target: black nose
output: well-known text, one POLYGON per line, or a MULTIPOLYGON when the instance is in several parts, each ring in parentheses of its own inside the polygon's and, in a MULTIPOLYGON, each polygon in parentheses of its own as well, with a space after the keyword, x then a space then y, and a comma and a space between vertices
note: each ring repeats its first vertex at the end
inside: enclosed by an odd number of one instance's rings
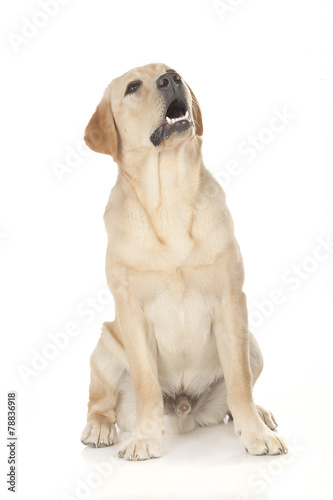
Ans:
POLYGON ((178 87, 181 83, 181 77, 175 72, 168 72, 161 75, 161 76, 157 78, 156 83, 158 89, 171 87, 178 87))

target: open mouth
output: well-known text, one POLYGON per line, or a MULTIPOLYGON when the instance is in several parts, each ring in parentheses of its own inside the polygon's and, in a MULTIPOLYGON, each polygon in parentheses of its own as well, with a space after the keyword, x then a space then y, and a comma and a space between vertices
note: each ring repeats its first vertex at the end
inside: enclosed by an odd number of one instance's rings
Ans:
POLYGON ((154 146, 158 146, 162 143, 163 139, 167 139, 172 133, 176 132, 180 132, 186 130, 191 126, 193 126, 193 123, 185 104, 182 100, 178 99, 174 99, 168 107, 164 121, 161 124, 153 133, 150 138, 150 139, 154 146))

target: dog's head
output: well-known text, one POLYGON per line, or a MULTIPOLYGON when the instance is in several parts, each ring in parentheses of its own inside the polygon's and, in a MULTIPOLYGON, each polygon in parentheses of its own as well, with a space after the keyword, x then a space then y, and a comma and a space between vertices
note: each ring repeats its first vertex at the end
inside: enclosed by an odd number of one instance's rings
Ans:
POLYGON ((201 136, 203 132, 202 118, 200 108, 197 100, 190 88, 176 71, 163 64, 152 64, 136 68, 113 80, 106 90, 102 99, 90 121, 85 132, 85 141, 93 151, 110 154, 116 162, 120 152, 137 151, 142 147, 160 150, 176 147, 180 142, 192 138, 195 134, 201 136))

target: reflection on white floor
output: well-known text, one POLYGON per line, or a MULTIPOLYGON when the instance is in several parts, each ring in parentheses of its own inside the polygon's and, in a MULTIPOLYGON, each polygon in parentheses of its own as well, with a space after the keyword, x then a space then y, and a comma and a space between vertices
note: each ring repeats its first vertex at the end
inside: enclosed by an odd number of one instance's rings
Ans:
MULTIPOLYGON (((164 437, 164 455, 159 459, 140 462, 127 462, 117 456, 119 445, 100 449, 84 448, 81 453, 82 459, 90 468, 85 477, 81 476, 72 492, 74 498, 94 498, 99 500, 120 499, 164 500, 193 499, 259 500, 270 499, 278 500, 285 499, 333 499, 333 494, 331 474, 332 462, 328 443, 332 438, 329 422, 319 421, 314 401, 321 398, 316 390, 302 395, 290 394, 276 405, 281 409, 279 420, 291 424, 289 431, 281 426, 279 430, 289 442, 289 453, 283 456, 257 457, 251 456, 246 453, 237 439, 231 422, 223 425, 200 429, 185 435, 168 435, 164 437), (299 408, 301 412, 295 420, 294 408, 299 408), (293 421, 288 420, 288 407, 293 421)), ((129 435, 120 433, 120 441, 125 440, 129 435)), ((322 403, 331 405, 327 399, 322 403)))
MULTIPOLYGON (((314 383, 288 389, 287 382, 280 376, 281 390, 266 382, 274 378, 269 376, 270 362, 266 368, 265 385, 259 380, 254 392, 256 402, 271 410, 279 423, 278 431, 289 443, 289 454, 281 456, 265 456, 257 457, 247 454, 235 435, 232 421, 218 426, 199 429, 185 435, 164 435, 164 452, 162 458, 140 462, 129 462, 117 457, 119 445, 98 449, 86 448, 80 442, 81 431, 85 423, 86 401, 89 371, 81 368, 74 374, 71 356, 62 363, 63 376, 71 383, 59 385, 57 369, 40 378, 26 391, 18 392, 18 486, 15 500, 128 500, 316 500, 333 500, 333 461, 332 446, 333 396, 329 373, 325 368, 326 378, 320 375, 322 381, 320 386, 314 383), (87 380, 82 379, 82 373, 87 375, 87 380)), ((13 498, 2 480, 0 498, 13 498)), ((303 369, 299 374, 305 380, 310 380, 303 369)), ((128 434, 119 434, 120 441, 127 440, 128 434)), ((312 381, 317 378, 311 365, 312 381)), ((294 382, 299 373, 293 375, 294 382)))

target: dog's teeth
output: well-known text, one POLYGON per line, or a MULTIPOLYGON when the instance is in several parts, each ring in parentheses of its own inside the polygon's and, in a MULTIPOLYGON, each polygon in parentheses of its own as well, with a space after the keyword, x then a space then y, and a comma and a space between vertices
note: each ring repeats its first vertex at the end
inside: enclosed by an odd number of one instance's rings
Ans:
POLYGON ((171 125, 179 121, 184 120, 189 120, 189 113, 190 112, 186 111, 186 114, 178 117, 176 118, 170 118, 167 116, 166 115, 166 120, 169 125, 171 125))

